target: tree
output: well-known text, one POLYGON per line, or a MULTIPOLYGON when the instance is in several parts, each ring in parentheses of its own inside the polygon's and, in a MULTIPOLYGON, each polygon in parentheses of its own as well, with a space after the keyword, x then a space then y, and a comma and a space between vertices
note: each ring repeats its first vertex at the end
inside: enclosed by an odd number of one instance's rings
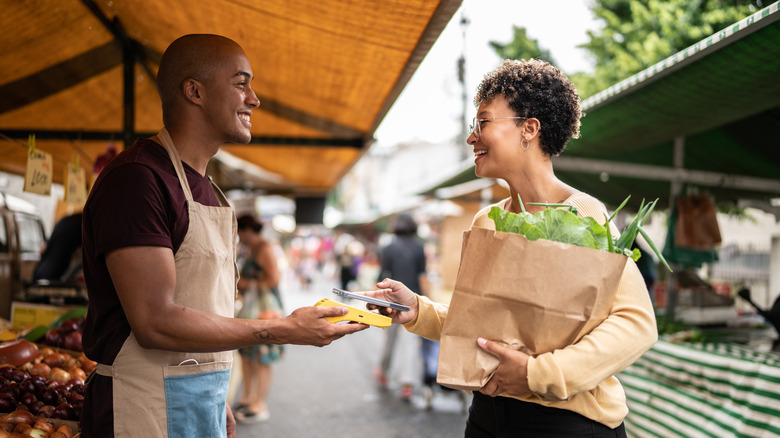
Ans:
MULTIPOLYGON (((566 72, 584 99, 638 72, 740 20, 763 7, 762 0, 594 0, 590 8, 593 13, 603 24, 602 28, 588 32, 589 42, 578 46, 589 51, 596 65, 594 72, 566 72)), ((490 43, 499 56, 513 59, 540 57, 554 64, 548 50, 543 49, 536 40, 528 38, 523 28, 514 27, 514 40, 506 44, 490 43)))
POLYGON ((761 1, 731 0, 597 0, 590 9, 604 23, 604 27, 596 31, 587 31, 590 41, 580 46, 588 50, 595 61, 595 73, 589 78, 574 76, 580 83, 575 83, 584 98, 604 89, 676 53, 762 8, 761 1))
POLYGON ((544 60, 554 65, 556 64, 553 59, 549 50, 541 48, 537 40, 527 36, 525 28, 521 27, 513 26, 513 40, 504 44, 494 41, 490 41, 490 45, 499 56, 503 59, 530 59, 532 58, 544 60))

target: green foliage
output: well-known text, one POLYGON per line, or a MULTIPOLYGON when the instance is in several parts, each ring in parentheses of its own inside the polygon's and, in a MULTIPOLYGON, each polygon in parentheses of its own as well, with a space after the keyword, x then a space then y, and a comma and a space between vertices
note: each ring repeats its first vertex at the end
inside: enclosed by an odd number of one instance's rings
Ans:
POLYGON ((693 342, 707 342, 708 339, 703 332, 680 321, 669 317, 665 315, 660 315, 656 314, 656 319, 659 336, 665 337, 668 341, 677 343, 686 342, 690 343, 693 342))
POLYGON ((758 223, 756 217, 751 214, 749 210, 745 207, 741 207, 735 204, 722 204, 718 206, 718 212, 742 222, 749 222, 754 224, 758 223))
POLYGON ((521 27, 513 26, 513 40, 504 44, 494 41, 489 43, 496 53, 503 59, 530 59, 532 58, 544 60, 554 65, 556 64, 549 50, 541 48, 537 40, 527 36, 525 28, 521 27))
POLYGON ((596 66, 592 81, 574 82, 584 99, 632 75, 697 42, 758 10, 761 6, 761 1, 731 0, 596 0, 591 8, 596 18, 600 19, 604 25, 600 30, 588 31, 590 41, 580 46, 588 50, 596 62, 596 66))
MULTIPOLYGON (((576 72, 566 72, 583 99, 611 86, 736 22, 766 6, 761 0, 594 0, 590 7, 594 15, 602 24, 601 28, 588 32, 589 42, 578 46, 587 50, 595 62, 594 73, 576 72)), ((524 28, 514 27, 514 40, 505 44, 490 42, 499 57, 511 59, 542 58, 555 65, 550 52, 539 45, 538 41, 528 37, 524 28)))

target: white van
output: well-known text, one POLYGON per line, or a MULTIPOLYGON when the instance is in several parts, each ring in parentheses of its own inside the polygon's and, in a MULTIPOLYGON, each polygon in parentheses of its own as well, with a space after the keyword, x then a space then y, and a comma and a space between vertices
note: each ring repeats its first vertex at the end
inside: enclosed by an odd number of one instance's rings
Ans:
POLYGON ((34 270, 40 259, 40 253, 46 240, 45 231, 40 214, 35 206, 25 200, 0 192, 0 317, 10 320, 11 302, 32 280, 34 270))

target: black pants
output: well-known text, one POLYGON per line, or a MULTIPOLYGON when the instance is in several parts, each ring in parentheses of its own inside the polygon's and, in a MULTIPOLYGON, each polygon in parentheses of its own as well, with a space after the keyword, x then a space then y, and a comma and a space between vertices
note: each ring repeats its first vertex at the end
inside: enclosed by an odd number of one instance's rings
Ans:
POLYGON ((527 437, 552 438, 556 437, 621 438, 626 438, 626 432, 623 424, 614 429, 592 420, 572 411, 548 407, 538 404, 505 397, 490 397, 475 391, 467 422, 465 433, 465 438, 504 438, 527 437))

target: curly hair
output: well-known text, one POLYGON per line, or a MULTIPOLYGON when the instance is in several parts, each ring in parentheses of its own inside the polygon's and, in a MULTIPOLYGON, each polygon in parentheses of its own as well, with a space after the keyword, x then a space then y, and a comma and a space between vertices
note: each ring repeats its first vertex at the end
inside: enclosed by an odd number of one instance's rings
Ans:
MULTIPOLYGON (((573 85, 561 71, 547 62, 535 59, 528 60, 504 60, 499 67, 485 75, 478 87, 474 102, 477 108, 481 102, 489 102, 498 95, 502 95, 517 116, 538 119, 541 125, 540 141, 543 151, 551 156, 557 156, 563 151, 569 139, 579 137, 580 117, 581 119, 580 99, 573 85)), ((523 120, 518 120, 518 126, 523 120)))

